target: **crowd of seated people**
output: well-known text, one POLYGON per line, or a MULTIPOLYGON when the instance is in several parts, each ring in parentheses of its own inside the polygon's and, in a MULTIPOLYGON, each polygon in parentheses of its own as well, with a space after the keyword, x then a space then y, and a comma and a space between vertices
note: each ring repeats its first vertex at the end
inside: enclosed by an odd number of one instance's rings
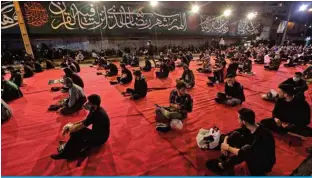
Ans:
MULTIPOLYGON (((206 167, 219 174, 234 175, 234 166, 246 162, 250 175, 265 175, 270 172, 276 163, 274 138, 269 130, 276 131, 280 133, 293 133, 306 136, 306 129, 310 123, 310 107, 305 98, 304 92, 308 90, 307 82, 312 82, 312 67, 308 66, 303 72, 296 72, 294 77, 287 79, 278 86, 279 92, 272 91, 262 96, 265 100, 273 100, 275 104, 271 118, 263 119, 258 125, 255 120, 255 113, 251 109, 243 108, 238 111, 239 122, 241 127, 227 134, 222 135, 218 147, 222 153, 220 159, 207 161, 206 167)), ((300 64, 307 64, 311 62, 311 49, 298 47, 283 47, 275 46, 271 47, 261 45, 253 47, 246 47, 236 46, 217 48, 210 47, 201 51, 200 58, 203 62, 203 67, 198 69, 199 73, 212 73, 208 78, 207 85, 212 86, 217 83, 224 83, 224 92, 218 92, 215 99, 216 103, 234 107, 240 105, 245 102, 244 86, 236 80, 237 72, 245 74, 252 74, 253 59, 256 64, 265 64, 264 69, 277 71, 284 60, 288 61, 286 67, 290 67, 300 64), (211 65, 212 56, 215 56, 215 66, 211 65)), ((76 61, 69 55, 65 55, 62 64, 65 73, 63 84, 69 95, 67 99, 61 101, 59 107, 59 113, 63 115, 70 115, 84 109, 90 111, 86 119, 73 124, 70 123, 64 127, 63 134, 70 133, 70 139, 65 143, 60 144, 58 149, 59 153, 51 156, 54 159, 69 159, 75 154, 80 153, 89 147, 103 145, 109 137, 109 119, 107 114, 101 106, 101 98, 97 95, 91 95, 87 97, 84 92, 84 84, 82 79, 77 73, 81 71, 78 61, 84 60, 82 52, 78 52, 76 61), (86 128, 92 124, 92 129, 86 128)), ((199 52, 194 46, 184 49, 179 47, 175 48, 169 45, 165 47, 159 57, 160 65, 155 74, 156 78, 165 80, 169 77, 170 71, 175 70, 177 58, 181 61, 177 66, 184 68, 181 78, 176 79, 176 87, 170 92, 169 101, 169 106, 160 106, 156 104, 156 131, 167 132, 174 129, 179 122, 180 127, 193 109, 193 97, 188 93, 188 89, 195 87, 195 76, 189 65, 193 59, 193 52, 199 52)), ((138 49, 145 55, 145 65, 138 70, 131 72, 130 67, 139 67, 138 51, 132 52, 128 46, 122 52, 119 46, 116 53, 124 52, 120 65, 121 75, 117 77, 117 81, 111 81, 110 84, 130 84, 134 78, 134 87, 125 89, 122 95, 128 96, 133 100, 138 100, 146 97, 148 92, 148 85, 142 72, 152 72, 151 59, 154 63, 154 67, 157 68, 155 57, 158 51, 150 40, 146 47, 138 49)), ((19 88, 23 85, 23 78, 32 77, 33 73, 43 71, 38 65, 40 61, 35 62, 33 58, 27 58, 24 62, 24 73, 12 67, 8 69, 12 75, 9 81, 4 78, 6 73, 2 72, 2 110, 3 116, 1 121, 5 121, 12 116, 12 112, 6 103, 24 96, 19 88)), ((94 51, 97 65, 107 71, 106 77, 118 76, 118 66, 107 59, 105 51, 101 51, 98 56, 94 51)))

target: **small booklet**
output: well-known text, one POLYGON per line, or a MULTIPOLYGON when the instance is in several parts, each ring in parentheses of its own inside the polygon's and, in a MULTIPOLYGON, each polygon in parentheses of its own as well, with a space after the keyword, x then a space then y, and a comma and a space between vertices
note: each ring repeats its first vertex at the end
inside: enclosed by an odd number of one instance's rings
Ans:
POLYGON ((55 80, 49 80, 48 84, 50 85, 55 84, 62 83, 63 81, 63 79, 59 79, 55 80))

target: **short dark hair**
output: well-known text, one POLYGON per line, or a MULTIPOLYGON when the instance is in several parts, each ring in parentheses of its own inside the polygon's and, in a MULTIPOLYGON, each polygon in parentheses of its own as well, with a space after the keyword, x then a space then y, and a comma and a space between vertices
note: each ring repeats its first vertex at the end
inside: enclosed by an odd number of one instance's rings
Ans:
POLYGON ((100 96, 96 94, 93 94, 88 96, 88 101, 94 105, 98 106, 99 107, 101 103, 101 99, 100 96))
POLYGON ((235 78, 236 76, 234 74, 230 73, 231 74, 227 74, 226 77, 227 78, 235 78))
POLYGON ((238 110, 239 115, 240 119, 252 125, 256 124, 255 123, 255 115, 254 111, 248 108, 242 108, 238 110))
POLYGON ((73 74, 73 71, 69 68, 67 67, 63 69, 64 73, 67 74, 73 74))
POLYGON ((64 85, 65 83, 68 84, 73 84, 73 82, 71 78, 67 77, 64 79, 64 85))
POLYGON ((183 82, 177 82, 176 87, 178 89, 186 88, 186 84, 183 82))
POLYGON ((136 70, 132 73, 136 76, 141 76, 142 72, 140 70, 136 70))
POLYGON ((280 89, 288 95, 291 96, 295 95, 294 94, 294 86, 289 84, 282 84, 277 87, 280 89))
POLYGON ((300 72, 295 72, 295 75, 298 76, 302 77, 304 75, 300 72))

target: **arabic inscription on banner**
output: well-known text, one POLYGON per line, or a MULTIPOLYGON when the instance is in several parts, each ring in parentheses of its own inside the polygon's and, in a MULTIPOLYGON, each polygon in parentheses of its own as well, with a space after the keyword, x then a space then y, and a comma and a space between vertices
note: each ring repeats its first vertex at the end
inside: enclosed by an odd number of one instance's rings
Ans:
POLYGON ((200 19, 201 25, 200 23, 201 29, 201 31, 207 33, 222 33, 220 34, 227 33, 229 30, 229 20, 221 16, 219 17, 209 16, 201 15, 200 17, 201 21, 200 19))
POLYGON ((259 33, 260 23, 256 22, 257 21, 244 20, 240 20, 238 24, 238 29, 237 34, 242 35, 250 35, 257 34, 259 33))
POLYGON ((15 26, 18 25, 18 18, 14 8, 13 2, 1 2, 1 29, 7 29, 15 26))
POLYGON ((110 29, 110 30, 119 28, 136 29, 140 30, 157 28, 166 30, 170 31, 172 30, 187 31, 186 13, 181 13, 169 15, 162 15, 155 12, 144 12, 140 10, 135 12, 128 7, 112 5, 112 7, 106 7, 105 5, 93 4, 92 3, 78 8, 75 3, 72 3, 68 6, 69 3, 63 2, 51 2, 49 6, 49 11, 51 14, 51 27, 55 30, 62 28, 69 30, 76 30, 80 29, 85 30, 106 29, 110 29))

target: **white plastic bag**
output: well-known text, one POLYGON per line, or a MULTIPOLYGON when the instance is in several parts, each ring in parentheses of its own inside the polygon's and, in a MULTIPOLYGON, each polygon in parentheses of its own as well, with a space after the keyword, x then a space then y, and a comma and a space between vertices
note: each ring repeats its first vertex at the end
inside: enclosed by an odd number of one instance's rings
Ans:
POLYGON ((170 125, 172 129, 176 129, 181 130, 183 128, 183 124, 181 120, 176 119, 172 119, 172 122, 171 120, 170 125))
POLYGON ((208 130, 204 129, 200 129, 198 134, 197 135, 196 139, 197 143, 198 146, 203 149, 213 149, 217 147, 219 143, 221 134, 219 128, 218 131, 215 131, 214 128, 212 128, 208 130), (207 136, 212 136, 214 140, 213 142, 207 143, 208 142, 204 140, 205 137, 209 137, 207 136))

